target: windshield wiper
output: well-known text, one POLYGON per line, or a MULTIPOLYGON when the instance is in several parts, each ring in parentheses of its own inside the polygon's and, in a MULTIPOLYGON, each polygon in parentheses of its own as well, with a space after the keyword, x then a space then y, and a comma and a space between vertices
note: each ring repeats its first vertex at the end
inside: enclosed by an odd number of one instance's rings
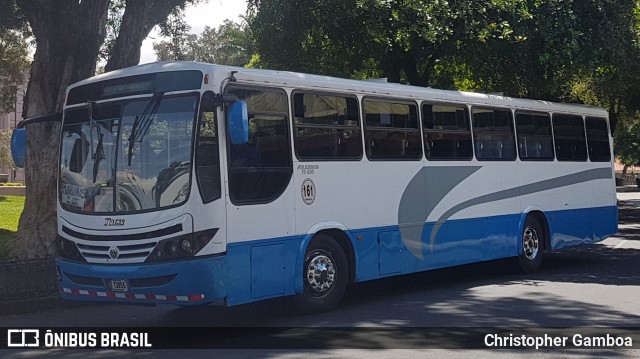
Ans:
POLYGON ((103 142, 104 134, 102 134, 100 129, 100 125, 98 123, 97 127, 98 141, 96 148, 96 152, 92 155, 93 163, 93 183, 95 183, 97 176, 101 160, 105 158, 103 146, 103 142))
POLYGON ((101 160, 105 158, 103 143, 104 133, 103 135, 100 129, 101 125, 95 123, 93 116, 93 107, 96 103, 88 100, 87 104, 88 108, 89 126, 90 143, 91 149, 91 154, 93 162, 93 182, 95 183, 97 176, 101 160), (98 136, 98 142, 94 153, 93 142, 93 129, 94 125, 96 128, 96 132, 98 136))
POLYGON ((129 138, 128 151, 128 166, 131 166, 131 162, 133 154, 133 149, 135 142, 141 141, 150 127, 153 117, 157 111, 164 92, 155 92, 141 115, 135 118, 129 138))

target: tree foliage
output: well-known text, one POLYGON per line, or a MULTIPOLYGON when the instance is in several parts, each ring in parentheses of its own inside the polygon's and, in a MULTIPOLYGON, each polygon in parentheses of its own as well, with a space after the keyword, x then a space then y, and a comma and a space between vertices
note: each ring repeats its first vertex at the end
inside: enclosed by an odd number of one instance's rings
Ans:
POLYGON ((170 14, 183 11, 186 5, 202 2, 207 0, 130 0, 125 2, 125 7, 113 47, 109 53, 109 59, 105 67, 106 72, 121 68, 137 65, 140 59, 141 44, 155 26, 164 23, 170 14))
MULTIPOLYGON (((596 60, 596 65, 585 69, 576 74, 571 82, 571 97, 578 101, 603 107, 608 110, 614 134, 614 152, 624 165, 640 165, 640 88, 638 84, 640 80, 640 4, 636 1, 608 1, 605 15, 592 19, 594 29, 615 28, 613 32, 604 35, 601 30, 592 36, 597 39, 588 49, 584 56, 592 55, 596 60)), ((598 12, 604 10, 597 7, 598 12)))
POLYGON ((168 41, 163 41, 160 45, 154 44, 154 49, 158 55, 158 60, 163 61, 175 60, 180 61, 193 60, 190 54, 189 45, 191 41, 195 36, 189 33, 191 29, 190 25, 187 24, 184 13, 180 11, 175 11, 170 14, 166 21, 159 25, 161 35, 168 38, 168 41))
POLYGON ((28 39, 30 32, 25 18, 19 10, 14 0, 5 0, 0 3, 0 113, 5 112, 12 112, 14 109, 18 87, 24 83, 30 63, 28 49, 28 39))
POLYGON ((216 28, 206 27, 200 35, 188 34, 189 28, 181 26, 177 21, 163 33, 169 40, 154 43, 154 49, 159 61, 178 60, 187 60, 237 66, 244 66, 250 62, 255 51, 255 44, 245 21, 239 24, 230 20, 226 20, 216 28))
POLYGON ((427 86, 437 81, 435 68, 443 61, 451 62, 463 55, 463 45, 471 41, 486 41, 492 38, 511 38, 511 25, 507 20, 521 13, 523 5, 520 1, 463 0, 450 2, 444 1, 405 0, 401 1, 371 0, 346 1, 334 0, 252 0, 250 5, 254 15, 250 25, 259 45, 258 49, 265 66, 341 76, 352 76, 359 73, 381 75, 393 82, 405 82, 416 85, 427 86))
POLYGON ((631 118, 626 118, 628 121, 621 122, 615 134, 614 149, 616 155, 623 164, 629 166, 640 165, 640 122, 637 117, 631 118))
POLYGON ((19 86, 24 84, 26 76, 30 63, 26 36, 24 31, 14 29, 0 28, 0 113, 14 111, 16 96, 19 86))
POLYGON ((439 1, 411 0, 389 1, 385 0, 251 0, 251 8, 254 15, 250 24, 255 35, 262 64, 267 67, 350 77, 373 76, 387 77, 389 81, 410 83, 414 85, 504 93, 508 95, 551 100, 562 100, 568 92, 568 85, 577 73, 612 64, 616 53, 630 37, 630 16, 636 4, 631 0, 584 1, 480 0, 439 1))
POLYGON ((18 29, 23 28, 27 24, 27 20, 23 13, 17 5, 15 0, 4 0, 0 2, 0 28, 5 29, 18 29))
POLYGON ((225 19, 224 23, 217 28, 206 27, 192 47, 195 59, 199 61, 238 66, 243 66, 249 63, 253 54, 255 53, 255 44, 248 28, 246 22, 238 23, 225 19))

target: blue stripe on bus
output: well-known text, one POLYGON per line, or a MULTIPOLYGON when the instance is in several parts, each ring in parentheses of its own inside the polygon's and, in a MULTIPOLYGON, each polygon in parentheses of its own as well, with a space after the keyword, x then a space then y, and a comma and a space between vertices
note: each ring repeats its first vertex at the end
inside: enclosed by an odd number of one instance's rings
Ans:
MULTIPOLYGON (((226 256, 198 258, 184 261, 153 264, 109 265, 94 265, 73 263, 58 259, 56 263, 60 267, 62 287, 85 290, 109 290, 105 287, 100 288, 73 283, 65 273, 105 280, 114 279, 149 278, 177 274, 176 278, 168 284, 155 287, 130 289, 128 293, 175 295, 205 294, 204 302, 226 299, 228 305, 242 304, 258 300, 294 294, 296 290, 296 278, 301 281, 302 265, 300 254, 305 235, 284 237, 228 244, 226 256)), ((349 233, 356 257, 356 282, 488 260, 517 256, 522 214, 509 215, 447 221, 439 230, 438 239, 433 247, 423 246, 423 260, 411 253, 402 241, 399 226, 388 226, 353 230, 349 233)), ((546 213, 551 233, 551 245, 553 250, 597 242, 617 231, 617 208, 612 206, 576 210, 554 211, 546 213)), ((435 223, 415 224, 421 226, 423 243, 429 243, 429 235, 435 223)), ((89 297, 79 298, 63 293, 63 297, 74 299, 101 300, 114 300, 100 297, 89 297)))
POLYGON ((556 250, 565 248, 574 247, 583 244, 588 244, 596 242, 604 238, 617 232, 618 216, 617 206, 610 206, 577 210, 559 211, 548 212, 550 231, 552 234, 551 243, 552 249, 556 250))

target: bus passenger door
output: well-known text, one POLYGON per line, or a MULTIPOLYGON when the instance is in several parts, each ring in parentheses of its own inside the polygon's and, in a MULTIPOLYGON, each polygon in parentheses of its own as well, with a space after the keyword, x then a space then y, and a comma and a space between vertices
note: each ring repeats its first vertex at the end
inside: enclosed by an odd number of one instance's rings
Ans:
POLYGON ((293 281, 298 244, 292 239, 295 227, 293 218, 292 163, 288 124, 287 95, 282 91, 233 85, 226 91, 247 102, 249 137, 247 143, 237 144, 227 143, 227 190, 227 250, 229 281, 228 303, 235 304, 293 293, 294 289, 293 281))
POLYGON ((293 282, 287 280, 294 277, 295 261, 298 245, 291 239, 294 231, 292 190, 287 190, 291 181, 284 182, 283 173, 260 172, 260 168, 236 168, 232 166, 230 170, 231 174, 229 181, 230 194, 227 200, 227 249, 229 269, 229 301, 235 305, 253 300, 294 293, 293 282), (259 194, 270 195, 259 201, 255 199, 253 203, 247 202, 250 197, 259 194), (275 193, 271 193, 276 185, 286 187, 275 193))

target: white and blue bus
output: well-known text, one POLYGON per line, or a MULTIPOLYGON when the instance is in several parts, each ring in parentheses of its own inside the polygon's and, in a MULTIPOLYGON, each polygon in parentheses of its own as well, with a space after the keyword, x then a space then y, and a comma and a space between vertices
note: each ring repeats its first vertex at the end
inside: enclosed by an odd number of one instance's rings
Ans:
POLYGON ((296 73, 231 67, 189 62, 159 62, 106 73, 69 86, 63 113, 59 162, 57 220, 60 255, 56 260, 61 296, 68 299, 192 305, 217 302, 234 305, 288 295, 307 311, 325 311, 337 305, 349 283, 508 257, 525 273, 539 269, 544 252, 598 242, 617 232, 617 214, 611 138, 607 112, 601 108, 390 84, 383 81, 360 81, 296 73))

